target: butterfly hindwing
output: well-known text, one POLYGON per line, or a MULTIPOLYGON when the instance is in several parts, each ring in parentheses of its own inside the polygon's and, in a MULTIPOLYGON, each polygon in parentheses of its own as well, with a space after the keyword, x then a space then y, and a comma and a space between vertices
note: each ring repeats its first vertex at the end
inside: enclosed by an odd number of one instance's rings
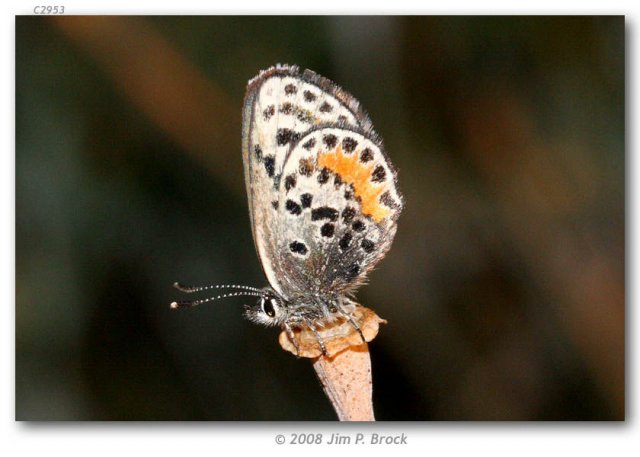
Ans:
POLYGON ((366 273, 388 252, 396 230, 396 221, 401 209, 402 200, 396 188, 395 173, 386 159, 378 141, 367 137, 364 133, 341 127, 324 127, 310 132, 299 140, 286 159, 279 190, 277 225, 275 228, 278 260, 281 270, 287 271, 281 282, 282 289, 290 295, 306 291, 322 293, 352 291, 364 281, 366 273))

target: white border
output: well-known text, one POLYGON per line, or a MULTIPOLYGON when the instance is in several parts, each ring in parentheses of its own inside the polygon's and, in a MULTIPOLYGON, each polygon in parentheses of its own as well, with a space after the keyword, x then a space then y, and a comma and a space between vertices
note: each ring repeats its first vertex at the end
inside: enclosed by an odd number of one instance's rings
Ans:
POLYGON ((94 3, 90 8, 84 2, 3 2, 1 58, 2 88, 0 94, 2 105, 2 149, 0 170, 2 217, 1 267, 2 289, 5 296, 0 318, 1 331, 0 406, 2 413, 0 432, 0 448, 7 455, 45 455, 61 453, 66 456, 87 456, 141 455, 166 456, 215 455, 239 450, 270 455, 325 455, 329 452, 343 454, 357 452, 386 455, 390 452, 437 456, 462 455, 521 456, 576 455, 581 456, 632 455, 640 450, 638 423, 635 418, 638 404, 632 381, 637 379, 636 327, 638 313, 633 311, 638 279, 632 260, 638 255, 632 229, 638 226, 635 207, 637 188, 631 177, 637 175, 637 161, 632 158, 632 148, 635 144, 633 132, 637 129, 637 91, 633 88, 638 59, 635 41, 637 7, 633 1, 577 2, 539 0, 516 8, 511 1, 484 1, 481 8, 476 2, 450 1, 427 5, 406 1, 368 2, 360 7, 344 7, 344 0, 324 0, 320 2, 283 1, 269 8, 265 2, 236 1, 221 5, 185 0, 168 5, 150 1, 113 0, 94 3), (15 276, 14 272, 15 182, 14 174, 15 122, 14 76, 15 72, 15 14, 30 14, 37 3, 64 5, 68 14, 409 14, 627 14, 628 136, 628 211, 627 382, 627 423, 543 424, 536 423, 492 424, 421 423, 375 424, 377 432, 408 432, 409 446, 359 447, 345 446, 339 448, 279 446, 274 443, 276 433, 333 431, 349 434, 373 430, 370 426, 341 427, 337 424, 242 423, 122 424, 88 423, 66 424, 28 424, 14 422, 15 276))

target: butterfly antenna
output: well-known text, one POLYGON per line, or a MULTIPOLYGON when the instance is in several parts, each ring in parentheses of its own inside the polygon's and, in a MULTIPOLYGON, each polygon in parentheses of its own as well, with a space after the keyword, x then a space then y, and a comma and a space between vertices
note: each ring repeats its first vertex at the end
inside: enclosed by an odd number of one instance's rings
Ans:
POLYGON ((210 302, 220 299, 238 296, 261 296, 262 294, 258 292, 241 291, 221 295, 204 299, 193 300, 187 301, 175 301, 170 304, 170 308, 174 309, 184 307, 193 307, 199 305, 203 303, 210 302))
POLYGON ((254 287, 241 285, 220 285, 198 286, 187 286, 182 284, 176 281, 173 285, 176 289, 186 293, 191 293, 214 289, 239 289, 257 292, 260 292, 260 289, 254 287))

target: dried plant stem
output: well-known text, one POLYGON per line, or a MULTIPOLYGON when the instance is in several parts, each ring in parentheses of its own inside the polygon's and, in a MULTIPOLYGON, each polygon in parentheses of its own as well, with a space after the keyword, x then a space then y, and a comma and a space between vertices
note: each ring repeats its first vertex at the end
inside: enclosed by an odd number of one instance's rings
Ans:
POLYGON ((340 421, 375 421, 372 402, 372 386, 371 363, 368 345, 365 343, 359 346, 353 346, 331 357, 321 356, 313 360, 313 365, 324 389, 336 412, 340 421))
POLYGON ((319 330, 318 335, 308 328, 294 329, 295 345, 285 331, 281 332, 279 341, 283 349, 300 357, 310 358, 325 392, 337 413, 340 421, 375 421, 372 403, 372 377, 370 353, 367 342, 372 341, 378 333, 379 325, 387 322, 370 309, 358 305, 352 316, 361 331, 357 331, 352 323, 346 320, 336 322, 319 330), (321 337, 328 355, 322 355, 317 336, 321 337))

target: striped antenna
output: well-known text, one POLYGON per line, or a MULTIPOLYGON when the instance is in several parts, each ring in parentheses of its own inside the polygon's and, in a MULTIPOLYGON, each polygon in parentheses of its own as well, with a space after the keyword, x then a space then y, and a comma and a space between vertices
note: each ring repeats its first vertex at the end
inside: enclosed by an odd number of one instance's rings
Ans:
POLYGON ((187 286, 182 284, 176 281, 173 285, 176 289, 186 293, 191 293, 214 289, 239 289, 251 291, 260 293, 262 291, 260 289, 248 286, 240 285, 220 285, 198 286, 187 286))
POLYGON ((179 301, 170 303, 170 308, 174 309, 182 307, 193 307, 199 305, 203 303, 214 301, 219 299, 238 296, 255 296, 259 297, 263 295, 258 292, 241 291, 232 293, 219 295, 219 296, 196 300, 186 301, 179 301))

